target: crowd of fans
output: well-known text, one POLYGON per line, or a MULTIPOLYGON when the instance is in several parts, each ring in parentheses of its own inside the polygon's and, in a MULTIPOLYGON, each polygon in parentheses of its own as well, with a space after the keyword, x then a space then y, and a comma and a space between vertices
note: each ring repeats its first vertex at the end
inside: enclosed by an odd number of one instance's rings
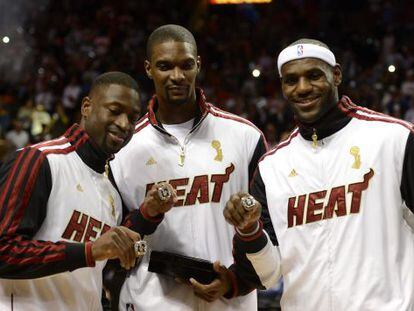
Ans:
POLYGON ((414 122, 414 43, 411 39, 414 34, 414 3, 410 1, 395 2, 376 0, 354 0, 338 2, 325 0, 274 1, 270 4, 211 6, 208 1, 176 0, 129 1, 63 0, 55 1, 32 2, 23 24, 17 29, 24 41, 24 45, 2 44, 0 55, 9 55, 7 62, 0 62, 0 157, 16 148, 60 135, 73 122, 77 122, 81 98, 87 93, 92 80, 103 71, 118 70, 128 72, 138 80, 143 92, 143 107, 152 94, 152 85, 145 75, 143 64, 146 38, 153 29, 162 24, 175 23, 188 27, 195 34, 203 65, 197 84, 204 89, 208 99, 219 107, 250 119, 264 132, 271 145, 284 138, 294 126, 293 116, 281 94, 276 68, 276 57, 282 46, 302 37, 317 38, 327 43, 335 53, 342 66, 345 79, 340 93, 349 95, 357 104, 414 122), (7 76, 15 61, 22 68, 18 75, 7 76), (252 75, 253 68, 261 71, 257 78, 252 75))

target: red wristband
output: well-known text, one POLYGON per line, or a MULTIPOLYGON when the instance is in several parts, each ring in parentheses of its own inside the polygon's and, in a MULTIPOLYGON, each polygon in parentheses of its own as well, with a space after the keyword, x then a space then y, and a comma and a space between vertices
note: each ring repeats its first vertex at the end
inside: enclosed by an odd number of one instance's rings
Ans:
POLYGON ((147 220, 151 222, 156 222, 154 223, 161 222, 163 219, 164 215, 162 214, 160 214, 154 217, 150 216, 147 212, 144 203, 142 203, 139 209, 143 217, 147 220))
POLYGON ((86 263, 88 267, 95 267, 95 261, 92 256, 92 242, 86 242, 85 245, 85 253, 86 263))
POLYGON ((260 237, 263 233, 263 224, 261 220, 259 220, 259 227, 252 232, 252 234, 242 234, 236 229, 236 234, 238 238, 246 242, 249 242, 254 240, 260 237))
POLYGON ((233 271, 229 270, 229 271, 228 275, 230 276, 231 284, 232 287, 230 291, 231 295, 229 298, 233 298, 237 296, 238 296, 238 285, 236 279, 236 277, 233 271))

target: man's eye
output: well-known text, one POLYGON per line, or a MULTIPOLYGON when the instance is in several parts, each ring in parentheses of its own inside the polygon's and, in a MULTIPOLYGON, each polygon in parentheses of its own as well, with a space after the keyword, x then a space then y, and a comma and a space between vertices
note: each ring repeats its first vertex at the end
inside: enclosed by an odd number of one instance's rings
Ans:
POLYGON ((108 108, 109 111, 113 114, 119 114, 120 113, 119 109, 113 108, 108 108))
POLYGON ((183 70, 189 70, 193 69, 194 65, 194 63, 190 62, 192 63, 185 63, 182 67, 183 70))
POLYGON ((162 71, 166 71, 169 70, 169 66, 166 64, 161 64, 157 65, 157 68, 162 71))
POLYGON ((283 78, 282 80, 284 84, 292 85, 296 83, 297 81, 297 79, 293 77, 285 77, 287 78, 283 78))
POLYGON ((317 72, 312 72, 309 74, 309 78, 313 80, 317 80, 317 79, 321 78, 322 74, 323 73, 317 72))

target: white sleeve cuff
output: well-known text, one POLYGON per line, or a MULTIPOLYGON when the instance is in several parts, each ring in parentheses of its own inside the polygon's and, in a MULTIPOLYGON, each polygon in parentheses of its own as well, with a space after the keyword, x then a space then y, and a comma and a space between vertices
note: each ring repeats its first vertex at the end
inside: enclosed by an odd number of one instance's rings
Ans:
POLYGON ((276 286, 280 278, 281 274, 280 264, 281 260, 280 252, 278 247, 273 245, 268 236, 268 240, 266 246, 257 253, 247 253, 246 256, 251 263, 256 272, 262 284, 266 288, 268 288, 276 286))

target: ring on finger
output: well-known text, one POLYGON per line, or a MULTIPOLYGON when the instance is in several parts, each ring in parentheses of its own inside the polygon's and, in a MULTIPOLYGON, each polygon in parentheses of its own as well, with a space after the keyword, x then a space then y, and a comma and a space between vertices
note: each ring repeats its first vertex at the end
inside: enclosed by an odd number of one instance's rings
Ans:
POLYGON ((171 198, 172 194, 168 186, 164 184, 162 185, 160 185, 157 189, 159 199, 164 202, 164 201, 168 201, 171 198))
POLYGON ((254 206, 256 205, 256 201, 254 197, 250 195, 246 195, 242 197, 241 200, 242 207, 243 207, 245 211, 249 212, 249 211, 253 210, 254 206))
POLYGON ((142 256, 146 253, 147 249, 147 245, 146 241, 142 240, 134 243, 134 249, 136 257, 142 256))

